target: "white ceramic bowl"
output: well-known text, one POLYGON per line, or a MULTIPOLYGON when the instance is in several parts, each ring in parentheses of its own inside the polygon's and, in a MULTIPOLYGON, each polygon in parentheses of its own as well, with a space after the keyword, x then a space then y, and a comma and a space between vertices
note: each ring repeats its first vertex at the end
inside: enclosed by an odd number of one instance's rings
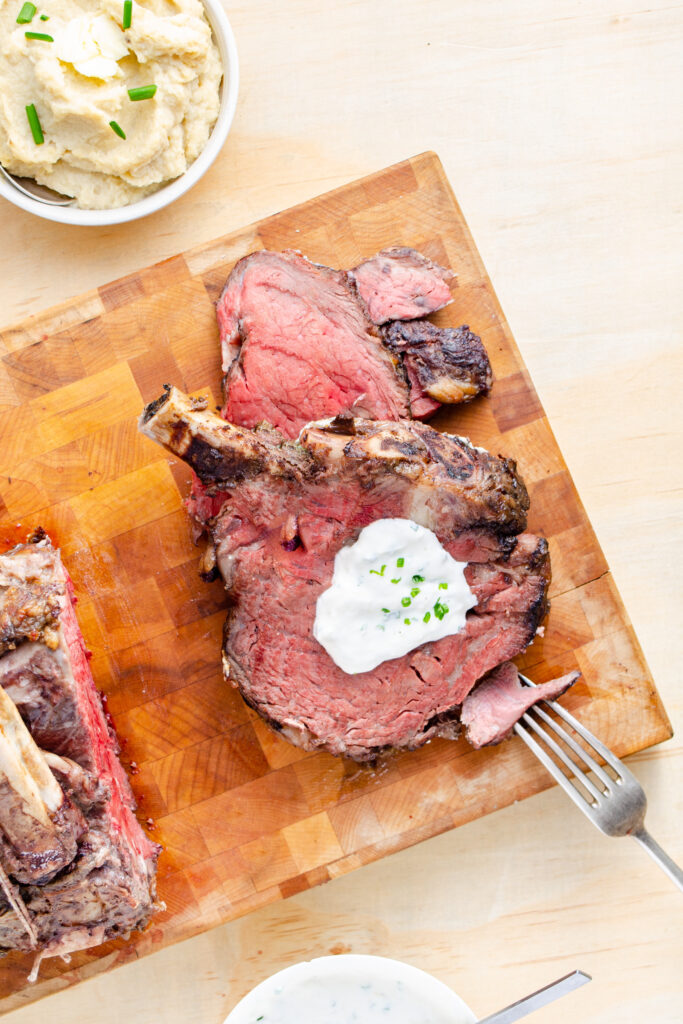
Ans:
MULTIPOLYGON (((431 975, 415 967, 392 959, 375 956, 350 954, 324 957, 293 965, 264 980, 243 998, 226 1018, 224 1024, 252 1024, 263 1016, 265 1024, 275 1019, 267 1010, 268 1001, 278 990, 294 991, 301 983, 313 980, 321 981, 344 991, 347 984, 370 980, 380 988, 386 987, 388 992, 395 983, 400 981, 405 995, 414 995, 425 1012, 425 1020, 455 1024, 475 1024, 476 1016, 453 991, 431 975)), ((300 1024, 307 1024, 320 1018, 306 1014, 305 1008, 301 1005, 299 1016, 300 1024)), ((402 1019, 388 1013, 377 1016, 391 1021, 402 1019)))
POLYGON ((238 55, 233 31, 220 0, 203 0, 208 20, 211 25, 220 54, 224 75, 221 90, 221 101, 217 120, 204 150, 184 174, 152 194, 130 205, 110 210, 83 210, 73 206, 52 206, 23 194, 0 175, 0 195, 24 210, 50 220, 68 224, 99 227, 126 222, 146 216, 163 208, 188 191, 204 174, 216 158, 228 135, 236 108, 239 82, 238 55))

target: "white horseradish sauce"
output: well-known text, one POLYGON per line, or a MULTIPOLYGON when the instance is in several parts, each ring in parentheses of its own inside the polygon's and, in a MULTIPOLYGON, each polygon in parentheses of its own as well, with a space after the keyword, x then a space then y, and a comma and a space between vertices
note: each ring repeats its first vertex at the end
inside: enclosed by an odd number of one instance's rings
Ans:
POLYGON ((466 625, 466 614, 477 602, 464 577, 465 563, 456 561, 442 546, 434 533, 411 520, 390 518, 377 520, 361 530, 357 540, 337 553, 331 586, 318 597, 313 634, 337 665, 349 675, 369 671, 383 662, 403 655, 423 644, 458 632, 466 625))
POLYGON ((340 964, 330 963, 329 957, 284 970, 257 987, 230 1014, 225 1024, 382 1024, 470 1024, 475 1018, 455 993, 434 978, 406 965, 380 958, 353 956, 340 958, 340 964))

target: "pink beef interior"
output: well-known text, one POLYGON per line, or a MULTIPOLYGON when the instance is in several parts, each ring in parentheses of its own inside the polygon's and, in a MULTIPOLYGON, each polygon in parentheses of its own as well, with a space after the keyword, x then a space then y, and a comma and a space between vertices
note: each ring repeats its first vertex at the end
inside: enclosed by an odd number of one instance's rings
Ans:
POLYGON ((415 250, 403 247, 384 250, 359 264, 350 273, 373 323, 380 325, 392 320, 408 320, 424 316, 437 310, 451 302, 452 298, 448 283, 454 276, 451 272, 437 265, 415 250))
POLYGON ((282 431, 286 437, 294 438, 307 422, 349 411, 379 419, 397 419, 409 415, 407 389, 397 369, 397 361, 383 345, 373 325, 369 322, 343 273, 316 266, 296 253, 275 253, 257 252, 237 263, 216 308, 223 350, 223 367, 226 372, 226 400, 222 415, 228 420, 251 428, 264 420, 282 431))
POLYGON ((510 735, 517 721, 537 702, 543 700, 555 700, 569 689, 580 676, 580 672, 573 672, 534 687, 522 686, 516 666, 507 661, 489 673, 466 698, 462 706, 461 721, 466 728, 468 741, 476 748, 500 743, 510 735))
POLYGON ((310 487, 294 501, 280 489, 261 485, 244 485, 233 496, 215 531, 218 561, 234 602, 226 627, 225 644, 232 679, 249 703, 296 742, 364 760, 386 747, 416 747, 438 732, 480 677, 496 665, 524 650, 533 637, 544 608, 546 561, 546 542, 529 534, 522 535, 509 558, 503 544, 495 561, 496 540, 488 531, 466 530, 457 536, 441 534, 439 538, 455 559, 470 561, 465 575, 479 601, 461 633, 422 646, 403 657, 384 662, 372 671, 351 676, 340 669, 312 636, 317 597, 330 585, 336 551, 365 525, 378 518, 405 515, 405 495, 393 487, 377 487, 368 492, 359 484, 331 493, 328 488, 310 487), (300 545, 291 552, 282 541, 288 522, 296 515, 300 545))
POLYGON ((427 419, 435 413, 441 407, 441 403, 431 398, 425 391, 419 376, 417 368, 412 360, 406 360, 404 364, 410 388, 410 406, 413 417, 417 419, 427 419))
POLYGON ((135 816, 135 802, 127 776, 118 758, 118 744, 114 733, 108 726, 90 668, 83 639, 75 614, 73 584, 66 573, 68 599, 64 603, 60 618, 65 642, 68 649, 74 684, 73 696, 76 714, 80 723, 80 741, 75 737, 65 737, 62 753, 72 757, 69 747, 73 745, 74 753, 88 746, 84 764, 110 790, 105 812, 111 823, 111 834, 117 843, 122 842, 129 848, 133 858, 150 862, 149 867, 153 870, 159 851, 159 846, 148 839, 135 816))

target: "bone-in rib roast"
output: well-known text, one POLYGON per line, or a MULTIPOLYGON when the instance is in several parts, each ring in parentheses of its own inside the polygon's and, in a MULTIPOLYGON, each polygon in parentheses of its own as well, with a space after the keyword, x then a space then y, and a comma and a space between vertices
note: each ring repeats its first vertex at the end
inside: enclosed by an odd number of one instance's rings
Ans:
POLYGON ((416 748, 435 735, 455 735, 460 706, 480 678, 530 644, 545 612, 549 567, 547 541, 525 532, 528 495, 513 462, 474 448, 465 440, 440 433, 417 421, 386 422, 344 417, 308 425, 294 443, 272 429, 249 430, 226 422, 172 387, 141 416, 140 429, 190 465, 215 501, 208 525, 230 603, 224 638, 224 673, 251 706, 295 744, 368 761, 387 748, 416 748), (467 564, 466 580, 478 600, 461 632, 418 647, 405 656, 383 662, 372 671, 349 675, 342 671, 312 636, 317 597, 330 585, 335 556, 367 524, 381 518, 408 518, 433 531, 452 557, 467 564))
POLYGON ((116 739, 106 719, 88 663, 88 657, 75 615, 73 587, 57 551, 41 530, 30 541, 0 556, 0 950, 34 950, 37 956, 34 974, 42 957, 69 954, 144 927, 154 909, 156 864, 160 847, 148 840, 135 817, 135 801, 118 756, 116 739))
MULTIPOLYGON (((280 431, 237 432, 190 405, 175 390, 147 409, 141 428, 182 457, 197 471, 187 509, 197 524, 212 535, 201 566, 204 575, 222 572, 232 603, 225 631, 224 669, 249 703, 294 742, 368 760, 385 747, 413 747, 436 735, 456 735, 460 705, 469 691, 468 736, 475 745, 497 742, 509 733, 513 708, 521 715, 531 701, 516 692, 510 665, 479 695, 474 683, 529 644, 545 611, 549 569, 545 540, 523 534, 528 497, 512 463, 474 450, 459 439, 442 439, 411 421, 428 417, 444 403, 463 403, 491 389, 491 366, 481 340, 467 327, 439 327, 425 318, 451 301, 452 273, 412 249, 392 247, 346 271, 313 264, 298 252, 255 252, 236 263, 216 306, 225 369, 223 419, 250 429, 266 423, 280 431), (456 556, 469 562, 467 573, 479 600, 462 635, 441 642, 447 657, 424 645, 405 658, 385 663, 359 681, 340 670, 311 636, 316 597, 329 581, 336 551, 372 521, 389 515, 428 523, 456 556), (304 429, 303 446, 282 445, 282 436, 294 440, 310 421, 340 417, 332 426, 304 429), (461 501, 440 503, 443 489, 454 495, 455 479, 461 479, 461 501), (417 466, 426 472, 418 489, 412 477, 417 466), (332 450, 317 442, 326 435, 336 438, 332 450), (344 460, 321 456, 341 448, 344 460)), ((544 697, 556 691, 547 683, 544 697)))

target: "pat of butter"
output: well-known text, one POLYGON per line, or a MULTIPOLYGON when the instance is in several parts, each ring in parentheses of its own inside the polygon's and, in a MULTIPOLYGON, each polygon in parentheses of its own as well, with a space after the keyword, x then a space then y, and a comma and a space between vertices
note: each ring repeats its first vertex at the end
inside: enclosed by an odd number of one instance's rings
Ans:
POLYGON ((117 62, 129 53, 123 31, 106 15, 84 15, 69 20, 56 34, 55 43, 55 52, 59 60, 73 65, 76 71, 84 76, 105 79, 117 76, 122 73, 117 62))

